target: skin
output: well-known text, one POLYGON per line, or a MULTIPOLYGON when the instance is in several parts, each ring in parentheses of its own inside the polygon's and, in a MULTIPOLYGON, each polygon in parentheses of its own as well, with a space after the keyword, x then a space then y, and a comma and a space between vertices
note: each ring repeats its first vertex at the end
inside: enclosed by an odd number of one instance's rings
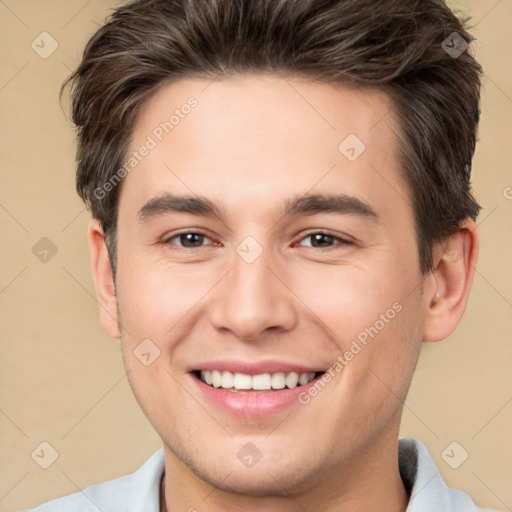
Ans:
POLYGON ((138 402, 164 442, 166 474, 162 509, 171 512, 190 509, 292 511, 405 510, 409 498, 398 473, 397 440, 403 404, 423 342, 436 342, 451 335, 465 310, 477 260, 478 238, 475 223, 468 218, 452 236, 434 249, 435 270, 424 277, 420 274, 410 191, 398 173, 397 125, 389 98, 379 90, 312 82, 266 74, 247 74, 214 81, 184 79, 161 87, 143 106, 134 128, 130 152, 141 146, 154 128, 193 95, 199 104, 124 178, 118 208, 118 258, 115 288, 100 223, 92 219, 88 232, 92 268, 104 331, 120 341, 129 381, 138 402), (306 405, 297 403, 279 413, 257 418, 241 417, 219 410, 199 394, 187 369, 201 361, 224 359, 253 361, 271 359, 327 369, 349 349, 352 341, 398 301, 403 309, 306 405), (346 193, 368 202, 380 216, 378 222, 359 215, 328 213, 282 217, 282 201, 304 193, 346 193), (150 200, 166 193, 207 197, 223 210, 223 219, 169 212, 140 221, 137 212, 150 200), (352 163, 337 148, 347 134, 357 134, 367 149, 352 163), (147 337, 160 348, 160 356, 149 366, 142 365, 132 352, 147 337), (235 250, 248 235, 253 237, 264 251, 249 265, 235 250), (262 453, 262 459, 248 469, 235 455, 249 441, 262 453), (353 243, 344 245, 335 238, 316 248, 310 234, 326 231, 353 243), (183 247, 183 238, 171 236, 188 231, 207 234, 192 248, 183 247))

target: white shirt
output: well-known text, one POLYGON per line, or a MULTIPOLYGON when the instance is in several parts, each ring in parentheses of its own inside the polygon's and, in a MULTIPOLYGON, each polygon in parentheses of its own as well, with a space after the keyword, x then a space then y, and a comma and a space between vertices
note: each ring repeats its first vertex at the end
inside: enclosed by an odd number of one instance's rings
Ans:
MULTIPOLYGON (((27 512, 160 512, 159 496, 160 484, 164 471, 164 451, 161 449, 155 453, 138 469, 134 473, 102 483, 89 486, 82 491, 49 501, 27 512)), ((409 503, 406 512, 478 512, 491 510, 477 507, 471 497, 464 492, 447 487, 427 449, 420 441, 413 439, 399 439, 399 466, 402 479, 406 487, 411 490, 409 503)))

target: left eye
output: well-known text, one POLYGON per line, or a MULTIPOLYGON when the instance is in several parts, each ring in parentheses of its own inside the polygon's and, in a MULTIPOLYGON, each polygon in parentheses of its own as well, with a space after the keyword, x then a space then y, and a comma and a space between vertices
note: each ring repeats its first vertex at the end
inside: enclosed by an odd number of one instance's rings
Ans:
POLYGON ((330 242, 336 241, 343 245, 349 245, 353 243, 336 236, 323 232, 318 232, 316 233, 311 233, 302 238, 301 240, 311 239, 311 244, 305 246, 316 248, 320 248, 328 246, 332 248, 332 244, 330 242))

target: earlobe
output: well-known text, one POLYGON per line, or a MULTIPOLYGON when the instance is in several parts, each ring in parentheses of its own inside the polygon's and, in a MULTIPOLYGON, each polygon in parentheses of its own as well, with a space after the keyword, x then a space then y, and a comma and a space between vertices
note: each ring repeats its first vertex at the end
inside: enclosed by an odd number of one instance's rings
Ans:
POLYGON ((435 342, 447 338, 456 328, 465 310, 474 276, 478 253, 478 235, 476 225, 471 219, 467 219, 456 232, 451 235, 442 245, 436 255, 436 264, 432 273, 435 281, 435 289, 433 294, 425 298, 428 303, 423 334, 423 340, 427 342, 435 342))
POLYGON ((100 222, 96 219, 93 219, 89 222, 87 234, 90 252, 90 263, 92 275, 94 281, 99 307, 99 313, 100 323, 105 332, 113 338, 120 339, 120 328, 118 320, 116 293, 112 270, 105 243, 105 236, 100 222))

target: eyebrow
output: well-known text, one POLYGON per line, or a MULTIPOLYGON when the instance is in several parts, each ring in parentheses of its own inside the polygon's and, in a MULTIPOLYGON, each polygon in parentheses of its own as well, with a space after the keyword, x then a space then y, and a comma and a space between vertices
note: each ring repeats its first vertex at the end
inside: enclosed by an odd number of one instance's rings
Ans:
MULTIPOLYGON (((357 197, 343 194, 339 195, 314 194, 308 195, 296 196, 285 201, 283 207, 283 216, 304 215, 312 215, 322 213, 331 213, 349 215, 355 215, 375 221, 379 221, 381 217, 369 203, 357 197)), ((225 215, 223 210, 207 198, 199 196, 181 196, 169 194, 164 194, 148 201, 138 212, 139 221, 144 222, 161 215, 174 212, 223 219, 225 215)))

